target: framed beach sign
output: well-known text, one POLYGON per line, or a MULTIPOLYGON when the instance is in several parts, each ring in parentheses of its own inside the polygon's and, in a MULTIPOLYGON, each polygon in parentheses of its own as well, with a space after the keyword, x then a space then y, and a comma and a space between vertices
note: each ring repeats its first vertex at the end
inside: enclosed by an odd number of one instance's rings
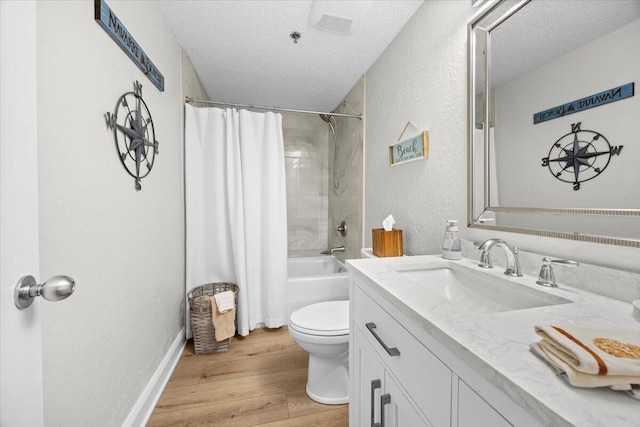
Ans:
POLYGON ((411 138, 394 144, 389 147, 389 162, 391 166, 403 163, 428 158, 428 131, 423 131, 423 132, 411 138))

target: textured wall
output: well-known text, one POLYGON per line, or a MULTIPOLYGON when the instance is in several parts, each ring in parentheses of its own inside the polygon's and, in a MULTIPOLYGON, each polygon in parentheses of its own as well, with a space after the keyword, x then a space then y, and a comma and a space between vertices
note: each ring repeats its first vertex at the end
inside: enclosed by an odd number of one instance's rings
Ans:
MULTIPOLYGON (((391 212, 404 232, 405 251, 414 254, 439 253, 446 218, 460 220, 462 236, 472 240, 482 240, 492 237, 500 237, 524 250, 556 257, 562 257, 640 272, 640 250, 607 245, 576 242, 565 240, 465 228, 467 187, 466 182, 466 116, 467 112, 466 97, 466 26, 475 11, 467 1, 427 1, 416 13, 367 73, 366 103, 365 206, 365 245, 371 246, 370 228, 381 226, 381 221, 391 212), (395 141, 408 120, 430 132, 430 155, 428 159, 394 167, 388 166, 388 146, 395 141)), ((476 253, 466 251, 465 256, 477 257, 476 253)))
MULTIPOLYGON (((371 228, 382 227, 382 220, 391 213, 397 221, 396 227, 403 230, 405 252, 411 254, 439 253, 446 219, 458 219, 463 225, 466 217, 466 35, 466 23, 472 12, 470 2, 458 1, 429 1, 422 6, 367 73, 366 108, 365 207, 365 237, 367 246, 371 245, 371 228), (396 142, 408 120, 429 133, 429 158, 391 167, 388 162, 388 146, 396 142)), ((411 126, 404 137, 411 137, 411 126)))
POLYGON ((165 91, 160 93, 93 19, 93 1, 45 2, 37 3, 38 65, 38 141, 40 201, 41 276, 45 278, 55 274, 67 274, 75 278, 78 286, 73 296, 61 302, 43 304, 43 348, 45 424, 49 426, 112 426, 121 425, 184 325, 184 236, 182 150, 181 50, 155 2, 108 2, 111 7, 165 77, 165 91), (104 113, 113 111, 120 94, 132 90, 135 79, 143 85, 143 96, 151 112, 160 148, 153 170, 142 182, 142 191, 136 193, 133 179, 124 171, 114 149, 113 133, 106 128, 104 113))

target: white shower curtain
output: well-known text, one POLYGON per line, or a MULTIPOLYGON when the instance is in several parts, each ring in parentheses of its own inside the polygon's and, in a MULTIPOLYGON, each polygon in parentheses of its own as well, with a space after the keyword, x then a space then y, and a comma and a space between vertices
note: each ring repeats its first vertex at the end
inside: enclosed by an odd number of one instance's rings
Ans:
MULTIPOLYGON (((258 113, 243 110, 212 108, 197 108, 187 104, 185 115, 185 188, 186 210, 186 283, 187 291, 196 286, 212 282, 233 282, 239 286, 238 303, 238 334, 245 336, 259 325, 278 327, 286 324, 287 228, 286 192, 282 115, 270 112, 258 113)), ((191 333, 187 322, 187 337, 191 333)))

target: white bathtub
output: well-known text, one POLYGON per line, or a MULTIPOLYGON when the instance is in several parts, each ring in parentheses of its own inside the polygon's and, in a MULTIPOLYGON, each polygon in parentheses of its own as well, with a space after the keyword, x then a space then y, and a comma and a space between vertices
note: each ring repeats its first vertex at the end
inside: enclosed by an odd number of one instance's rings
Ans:
POLYGON ((349 300, 349 275, 344 265, 333 256, 324 256, 320 257, 288 258, 288 278, 286 286, 288 318, 292 312, 306 305, 326 301, 349 300))

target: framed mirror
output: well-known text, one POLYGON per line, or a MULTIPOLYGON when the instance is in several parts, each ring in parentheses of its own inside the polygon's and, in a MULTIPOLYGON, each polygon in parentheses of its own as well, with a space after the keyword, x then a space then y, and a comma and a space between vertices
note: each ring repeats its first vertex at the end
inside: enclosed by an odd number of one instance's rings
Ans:
POLYGON ((640 95, 636 94, 640 87, 640 3, 636 0, 545 1, 531 0, 502 0, 485 6, 468 26, 469 55, 468 60, 468 223, 473 227, 635 247, 640 247, 640 95))

